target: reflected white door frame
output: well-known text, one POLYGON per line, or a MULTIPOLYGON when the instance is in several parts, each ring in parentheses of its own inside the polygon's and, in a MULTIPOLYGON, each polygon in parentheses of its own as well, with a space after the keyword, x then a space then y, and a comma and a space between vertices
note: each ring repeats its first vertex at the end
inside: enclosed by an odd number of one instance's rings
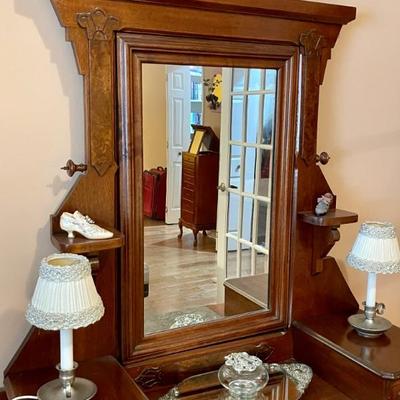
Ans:
POLYGON ((228 200, 229 172, 230 163, 229 136, 231 111, 230 90, 232 82, 232 68, 222 68, 222 92, 221 115, 220 144, 219 177, 219 187, 225 186, 225 190, 219 190, 218 197, 217 222, 217 275, 217 303, 224 303, 224 289, 223 284, 227 275, 226 271, 227 267, 227 256, 226 235, 228 223, 228 208, 229 204, 228 200))
POLYGON ((190 66, 181 66, 169 65, 167 68, 167 133, 167 181, 166 204, 166 213, 165 222, 168 224, 177 224, 180 217, 182 160, 182 152, 189 148, 190 140, 190 66))

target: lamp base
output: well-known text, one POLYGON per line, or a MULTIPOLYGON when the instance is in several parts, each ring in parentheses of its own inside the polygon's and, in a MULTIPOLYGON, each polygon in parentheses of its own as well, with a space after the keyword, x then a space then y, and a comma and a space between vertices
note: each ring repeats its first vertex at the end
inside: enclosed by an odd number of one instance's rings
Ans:
POLYGON ((86 379, 82 378, 75 378, 75 379, 71 388, 71 396, 67 397, 61 381, 58 379, 49 382, 40 387, 37 394, 40 400, 88 400, 93 398, 97 392, 97 386, 92 382, 86 379))
POLYGON ((365 314, 356 314, 349 317, 348 320, 349 324, 355 329, 360 336, 368 338, 376 338, 380 336, 389 329, 391 328, 392 324, 387 319, 377 316, 372 319, 367 319, 365 314))

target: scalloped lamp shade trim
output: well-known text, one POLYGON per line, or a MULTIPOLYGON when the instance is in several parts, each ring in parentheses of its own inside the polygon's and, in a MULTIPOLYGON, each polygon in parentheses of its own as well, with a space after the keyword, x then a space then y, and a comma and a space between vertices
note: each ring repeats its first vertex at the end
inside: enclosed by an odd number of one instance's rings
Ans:
POLYGON ((361 225, 360 230, 352 249, 347 257, 347 261, 350 266, 358 270, 375 273, 396 273, 400 272, 400 252, 399 245, 394 226, 392 224, 384 222, 366 222, 361 225))
POLYGON ((86 257, 74 254, 55 254, 45 258, 41 262, 38 281, 30 304, 27 309, 26 318, 32 325, 45 330, 76 329, 90 325, 101 319, 104 314, 104 308, 103 303, 96 289, 91 273, 91 269, 89 261, 86 257))

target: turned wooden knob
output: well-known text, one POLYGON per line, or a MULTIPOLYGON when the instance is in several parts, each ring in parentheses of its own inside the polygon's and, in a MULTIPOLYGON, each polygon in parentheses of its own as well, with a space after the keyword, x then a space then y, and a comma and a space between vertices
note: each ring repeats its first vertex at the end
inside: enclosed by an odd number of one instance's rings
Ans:
POLYGON ((329 154, 326 152, 322 152, 319 156, 317 153, 316 157, 316 161, 318 164, 318 162, 322 164, 322 165, 326 165, 329 162, 330 158, 329 154))
POLYGON ((60 168, 63 170, 66 170, 68 175, 68 176, 72 177, 75 173, 76 172, 85 172, 87 169, 87 165, 85 164, 75 164, 72 160, 68 160, 66 164, 66 166, 60 168))

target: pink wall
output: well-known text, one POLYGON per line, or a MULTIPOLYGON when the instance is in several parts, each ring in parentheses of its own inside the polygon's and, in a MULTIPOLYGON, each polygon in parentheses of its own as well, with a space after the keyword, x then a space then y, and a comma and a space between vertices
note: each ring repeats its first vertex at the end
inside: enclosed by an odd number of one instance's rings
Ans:
POLYGON ((70 157, 77 162, 84 161, 83 154, 83 113, 82 78, 78 75, 71 45, 65 41, 65 31, 61 28, 49 1, 39 0, 2 0, 0 4, 0 46, 2 54, 0 65, 0 129, 1 135, 0 158, 0 219, 1 223, 0 238, 0 374, 19 346, 29 328, 24 315, 37 275, 37 268, 41 258, 56 251, 49 241, 49 215, 57 209, 73 182, 60 168, 70 157))
MULTIPOLYGON (((357 7, 357 19, 343 29, 328 65, 320 101, 319 141, 318 145, 319 151, 327 151, 333 159, 323 169, 332 189, 338 197, 338 207, 357 212, 359 216, 359 223, 341 227, 341 240, 335 247, 332 253, 339 261, 342 271, 355 295, 360 303, 365 300, 366 274, 349 268, 345 263, 345 259, 355 239, 361 222, 368 220, 378 220, 389 221, 395 224, 400 235, 400 82, 400 26, 398 22, 400 3, 396 0, 386 0, 384 5, 374 0, 333 1, 339 4, 346 3, 357 7)), ((386 303, 386 317, 400 326, 400 275, 382 275, 378 277, 377 301, 386 303)))

